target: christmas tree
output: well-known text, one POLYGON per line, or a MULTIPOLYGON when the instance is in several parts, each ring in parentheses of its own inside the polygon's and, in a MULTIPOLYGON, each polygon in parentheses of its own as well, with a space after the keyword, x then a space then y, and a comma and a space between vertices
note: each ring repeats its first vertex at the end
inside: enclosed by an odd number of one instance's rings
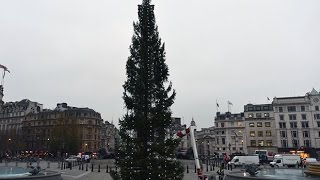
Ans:
POLYGON ((175 159, 175 153, 179 140, 173 138, 172 134, 169 129, 172 122, 170 106, 174 103, 174 99, 176 94, 172 87, 172 83, 168 81, 169 72, 168 67, 165 62, 165 48, 159 37, 158 29, 155 22, 154 9, 154 5, 150 5, 150 0, 143 0, 142 4, 138 6, 138 22, 134 23, 134 33, 130 50, 131 55, 127 58, 126 71, 127 79, 123 85, 124 89, 123 98, 125 103, 126 113, 120 121, 120 127, 121 145, 118 152, 117 164, 120 168, 119 176, 124 180, 130 179, 139 180, 144 180, 148 179, 153 180, 167 180, 174 179, 178 180, 183 178, 183 167, 180 162, 175 159))

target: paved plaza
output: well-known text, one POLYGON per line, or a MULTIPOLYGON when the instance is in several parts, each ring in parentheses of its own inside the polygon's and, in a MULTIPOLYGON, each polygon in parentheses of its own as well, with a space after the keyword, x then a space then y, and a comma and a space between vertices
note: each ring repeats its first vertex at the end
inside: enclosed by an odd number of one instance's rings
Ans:
MULTIPOLYGON (((110 174, 106 172, 106 165, 102 166, 101 165, 100 172, 98 172, 98 168, 97 163, 95 166, 94 164, 93 173, 92 170, 92 164, 88 162, 88 168, 86 171, 86 164, 84 164, 84 168, 77 166, 72 167, 72 169, 68 168, 68 169, 61 168, 60 164, 56 162, 51 162, 50 161, 49 166, 47 161, 40 161, 39 166, 43 169, 60 172, 63 180, 86 180, 90 179, 95 180, 112 180, 110 174)), ((184 180, 196 180, 198 179, 196 173, 194 172, 194 168, 189 168, 189 165, 188 168, 189 172, 185 171, 184 176, 184 180)), ((18 162, 18 164, 15 162, 11 162, 7 164, 9 165, 7 166, 17 166, 26 168, 28 163, 24 162, 18 162)), ((210 175, 217 174, 214 172, 218 169, 216 167, 215 171, 211 171, 209 170, 204 172, 204 174, 210 175)), ((0 166, 5 166, 5 163, 1 162, 0 166)), ((32 163, 32 166, 37 166, 37 163, 32 163)), ((186 166, 185 167, 187 170, 186 166)))

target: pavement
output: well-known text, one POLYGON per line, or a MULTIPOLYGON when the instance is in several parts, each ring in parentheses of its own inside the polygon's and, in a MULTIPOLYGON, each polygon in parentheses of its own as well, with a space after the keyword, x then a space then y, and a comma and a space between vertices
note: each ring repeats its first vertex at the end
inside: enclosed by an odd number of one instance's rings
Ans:
MULTIPOLYGON (((86 164, 84 164, 84 167, 82 171, 82 166, 80 166, 80 170, 79 171, 79 166, 76 166, 72 167, 72 170, 68 169, 61 168, 60 164, 56 162, 50 162, 48 165, 48 161, 43 161, 39 162, 40 169, 44 169, 52 171, 60 172, 63 180, 112 180, 110 174, 106 172, 106 166, 101 166, 100 172, 98 172, 98 167, 96 163, 94 166, 93 172, 91 172, 92 164, 88 162, 88 169, 86 172, 86 164)), ((191 168, 190 169, 188 165, 188 174, 185 170, 183 180, 198 180, 198 175, 194 172, 194 168, 191 168)), ((27 163, 25 162, 18 162, 18 164, 15 162, 11 162, 7 164, 9 165, 7 166, 15 166, 27 168, 27 163)), ((216 166, 215 170, 210 171, 209 167, 207 172, 205 167, 204 171, 203 174, 209 176, 216 176, 217 167, 216 166)), ((37 166, 38 164, 33 162, 32 166, 37 166)), ((0 163, 0 166, 5 166, 5 163, 0 163)), ((111 163, 110 165, 110 166, 112 167, 111 163)), ((189 165, 193 167, 195 166, 189 165)))

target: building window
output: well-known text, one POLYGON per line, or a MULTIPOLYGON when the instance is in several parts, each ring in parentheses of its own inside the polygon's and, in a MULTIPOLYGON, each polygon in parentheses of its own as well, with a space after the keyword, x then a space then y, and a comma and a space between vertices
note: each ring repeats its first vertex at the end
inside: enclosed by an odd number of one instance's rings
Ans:
POLYGON ((287 136, 287 132, 285 131, 280 131, 280 137, 282 138, 286 138, 287 136))
POLYGON ((224 123, 221 123, 221 127, 223 128, 224 127, 224 123))
POLYGON ((316 119, 320 119, 320 114, 314 114, 314 118, 316 119))
POLYGON ((289 120, 296 120, 296 114, 289 114, 289 120))
POLYGON ((263 131, 258 131, 258 137, 263 137, 263 131))
POLYGON ((287 140, 281 140, 281 147, 285 148, 288 147, 288 144, 287 140))
POLYGON ((219 127, 218 124, 219 123, 215 123, 216 127, 219 127))
POLYGON ((272 140, 266 140, 266 146, 273 146, 272 140))
POLYGON ((303 137, 305 138, 309 138, 310 136, 309 131, 303 131, 303 137))
POLYGON ((309 147, 311 147, 311 140, 304 140, 304 146, 309 147))
POLYGON ((267 137, 271 137, 271 131, 266 131, 266 135, 267 137))
POLYGON ((279 128, 283 128, 281 129, 286 128, 286 123, 285 122, 281 122, 280 124, 279 122, 279 128))
POLYGON ((224 135, 225 133, 225 131, 221 131, 221 134, 224 135))
POLYGON ((292 142, 292 146, 296 148, 299 147, 299 140, 295 139, 293 139, 292 142))
POLYGON ((255 137, 255 131, 250 131, 250 137, 255 137))
POLYGON ((219 138, 217 138, 216 144, 219 145, 219 138))
POLYGON ((302 129, 303 128, 309 128, 309 126, 308 122, 301 122, 302 129))
POLYGON ((256 117, 259 118, 261 118, 261 113, 256 113, 256 117))
POLYGON ((302 120, 306 120, 307 118, 306 119, 306 114, 301 114, 301 116, 302 120))
POLYGON ((269 122, 265 122, 265 127, 271 127, 271 123, 269 122))
POLYGON ((283 112, 283 107, 279 107, 279 112, 283 112))
POLYGON ((257 122, 257 127, 262 127, 262 122, 257 122))
POLYGON ((254 127, 254 123, 252 121, 250 124, 249 122, 249 127, 254 127))
POLYGON ((269 117, 269 113, 264 113, 264 117, 269 117))
POLYGON ((288 106, 287 108, 288 112, 295 112, 296 110, 296 106, 288 106))
POLYGON ((264 141, 262 140, 258 140, 258 146, 264 146, 264 141))
POLYGON ((297 122, 290 122, 290 127, 293 128, 297 128, 297 122))
POLYGON ((248 116, 249 118, 253 118, 253 113, 249 113, 248 116))
POLYGON ((284 120, 284 115, 279 115, 280 120, 284 120))
POLYGON ((225 138, 221 138, 222 144, 225 145, 226 143, 225 138))
POLYGON ((298 131, 291 131, 291 135, 293 138, 297 138, 298 136, 298 131))
POLYGON ((301 111, 305 111, 305 106, 301 106, 301 111))
POLYGON ((317 126, 320 127, 320 122, 318 120, 317 122, 317 126))
POLYGON ((319 111, 319 106, 315 106, 315 110, 318 111, 319 111))
POLYGON ((255 140, 251 140, 250 142, 251 146, 255 147, 256 145, 256 141, 255 140))

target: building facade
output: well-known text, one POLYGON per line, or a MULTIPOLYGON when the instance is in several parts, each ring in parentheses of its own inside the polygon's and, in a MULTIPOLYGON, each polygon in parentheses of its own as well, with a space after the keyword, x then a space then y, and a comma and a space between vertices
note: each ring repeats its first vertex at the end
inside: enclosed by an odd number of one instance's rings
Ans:
POLYGON ((215 152, 219 153, 219 155, 227 154, 242 153, 247 152, 246 148, 245 143, 246 145, 245 132, 245 124, 244 113, 236 113, 234 114, 230 112, 225 112, 227 113, 222 114, 219 112, 216 113, 215 122, 215 128, 214 132, 215 136, 215 152))
POLYGON ((244 106, 245 129, 246 142, 245 145, 247 148, 247 154, 253 154, 255 150, 263 149, 264 150, 268 150, 268 152, 276 153, 278 151, 277 146, 277 142, 274 117, 273 108, 272 104, 260 104, 258 105, 248 104, 244 106))
POLYGON ((81 152, 96 152, 100 148, 101 142, 101 130, 103 122, 100 113, 88 108, 80 108, 67 106, 67 103, 61 103, 53 110, 44 110, 38 114, 30 113, 26 115, 22 123, 23 124, 22 129, 24 135, 25 133, 26 150, 33 151, 42 152, 46 151, 63 153, 64 152, 72 153, 73 154, 81 152))
POLYGON ((320 148, 320 109, 319 111, 320 103, 320 96, 319 92, 314 89, 312 91, 303 96, 273 98, 273 103, 276 129, 279 152, 291 152, 304 151, 308 149, 314 149, 313 155, 311 151, 307 154, 314 156, 314 151, 319 150, 320 148))

